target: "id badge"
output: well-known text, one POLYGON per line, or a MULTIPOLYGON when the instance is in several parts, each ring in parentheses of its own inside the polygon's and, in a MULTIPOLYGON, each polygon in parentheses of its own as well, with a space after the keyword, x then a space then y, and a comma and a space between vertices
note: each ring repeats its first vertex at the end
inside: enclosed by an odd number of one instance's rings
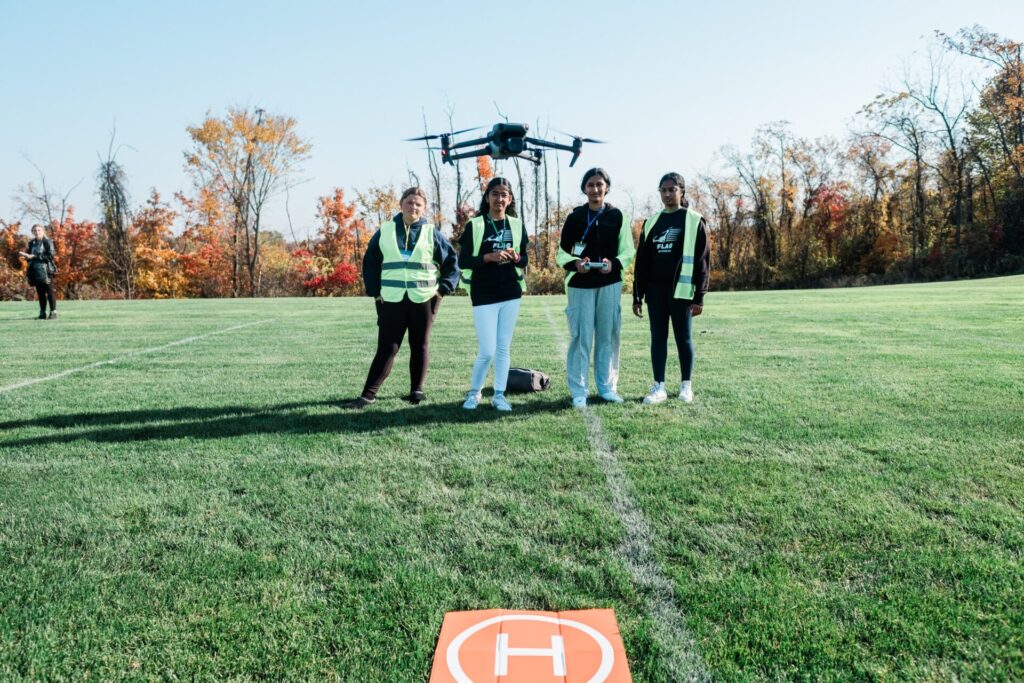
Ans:
POLYGON ((586 245, 582 242, 576 242, 572 248, 572 255, 578 257, 582 256, 584 250, 586 245))

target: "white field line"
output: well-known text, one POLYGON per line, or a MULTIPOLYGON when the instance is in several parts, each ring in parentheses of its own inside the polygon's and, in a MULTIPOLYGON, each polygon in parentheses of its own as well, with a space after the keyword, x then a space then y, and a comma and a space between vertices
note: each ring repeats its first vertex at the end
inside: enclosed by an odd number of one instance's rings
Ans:
POLYGON ((273 322, 273 318, 245 323, 200 335, 189 337, 155 347, 131 352, 111 359, 100 361, 74 368, 69 369, 43 377, 24 380, 16 383, 0 387, 0 394, 35 384, 62 378, 73 374, 100 367, 117 363, 140 356, 162 351, 174 347, 189 344, 213 336, 227 333, 252 326, 273 322))
MULTIPOLYGON (((648 614, 653 624, 655 638, 666 652, 673 681, 711 681, 711 676, 697 648, 696 642, 684 623, 681 612, 675 602, 673 585, 660 569, 654 556, 653 547, 654 535, 644 514, 633 497, 629 480, 609 443, 600 418, 593 410, 580 410, 586 423, 588 438, 612 495, 612 506, 624 529, 623 538, 617 553, 629 570, 646 603, 648 614)), ((557 338, 560 351, 564 359, 568 351, 564 329, 554 321, 549 305, 545 302, 544 307, 547 318, 557 338)))

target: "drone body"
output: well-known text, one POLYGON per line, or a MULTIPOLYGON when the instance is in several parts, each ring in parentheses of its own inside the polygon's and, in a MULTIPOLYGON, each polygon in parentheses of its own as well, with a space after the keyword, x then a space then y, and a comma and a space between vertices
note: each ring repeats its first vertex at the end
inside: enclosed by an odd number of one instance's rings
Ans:
POLYGON ((474 128, 448 133, 434 134, 408 139, 408 141, 426 141, 439 139, 441 144, 440 150, 442 161, 451 164, 460 159, 487 156, 499 160, 517 157, 526 159, 536 164, 540 163, 544 149, 551 149, 573 152, 570 167, 574 165, 580 154, 583 142, 599 143, 602 141, 574 136, 571 144, 564 144, 528 136, 529 125, 518 123, 497 123, 491 128, 490 132, 479 138, 457 142, 453 140, 455 136, 478 129, 474 128))

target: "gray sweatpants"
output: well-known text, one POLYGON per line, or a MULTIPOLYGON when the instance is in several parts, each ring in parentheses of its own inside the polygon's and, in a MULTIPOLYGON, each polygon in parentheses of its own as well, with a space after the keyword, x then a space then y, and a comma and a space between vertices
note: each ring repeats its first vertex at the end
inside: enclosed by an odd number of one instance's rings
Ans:
POLYGON ((594 377, 598 392, 602 394, 616 392, 620 359, 621 301, 622 282, 594 289, 584 289, 568 287, 568 305, 566 309, 570 338, 566 363, 568 388, 573 398, 587 396, 591 348, 594 354, 594 377))

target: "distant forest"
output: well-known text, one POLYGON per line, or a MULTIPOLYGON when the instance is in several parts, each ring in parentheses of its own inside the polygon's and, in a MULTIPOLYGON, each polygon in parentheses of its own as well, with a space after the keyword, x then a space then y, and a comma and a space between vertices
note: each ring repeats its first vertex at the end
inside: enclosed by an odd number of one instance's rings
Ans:
MULTIPOLYGON (((713 290, 832 286, 973 277, 1024 272, 1024 64, 1021 44, 976 26, 951 34, 935 33, 897 87, 865 104, 845 138, 803 139, 785 122, 769 122, 757 131, 747 149, 722 148, 720 170, 686 180, 689 205, 706 216, 711 232, 713 290)), ((265 207, 292 184, 313 150, 294 117, 232 107, 187 129, 191 141, 183 160, 192 182, 190 190, 164 198, 155 190, 140 205, 133 205, 126 191, 128 170, 118 160, 114 142, 95 173, 100 215, 81 219, 64 192, 48 186, 44 170, 16 191, 19 216, 0 221, 0 300, 30 297, 18 251, 25 249, 31 225, 44 224, 57 249, 57 289, 64 298, 135 298, 354 295, 361 293, 361 255, 376 226, 397 212, 399 187, 389 185, 346 191, 336 187, 318 199, 318 233, 305 241, 264 225, 265 207)), ((534 293, 560 292, 562 277, 555 264, 559 232, 570 207, 561 202, 561 169, 545 157, 541 166, 512 164, 519 211, 532 232, 529 282, 534 293)), ((432 221, 457 235, 479 201, 481 188, 494 173, 488 158, 447 167, 428 149, 428 177, 409 176, 432 197, 432 221)), ((634 218, 634 233, 659 205, 623 206, 634 218)))

